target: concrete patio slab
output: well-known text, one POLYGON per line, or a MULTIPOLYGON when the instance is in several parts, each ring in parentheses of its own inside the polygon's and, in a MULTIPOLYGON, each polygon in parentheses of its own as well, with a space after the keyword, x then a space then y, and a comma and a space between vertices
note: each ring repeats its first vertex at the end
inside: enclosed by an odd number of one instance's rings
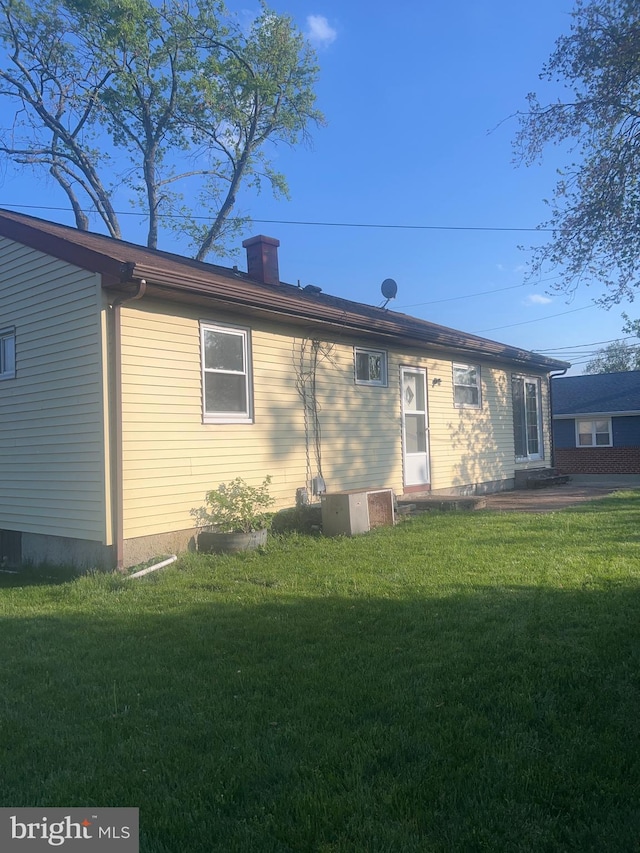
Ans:
POLYGON ((551 512, 599 498, 617 491, 628 490, 640 490, 640 475, 572 475, 568 483, 538 490, 521 489, 484 496, 487 509, 502 511, 551 512))
POLYGON ((422 493, 402 496, 397 500, 402 514, 402 506, 409 513, 439 510, 464 511, 472 511, 486 509, 497 511, 550 512, 608 495, 614 492, 624 490, 640 490, 640 475, 572 475, 568 483, 555 485, 539 489, 519 489, 475 496, 447 496, 430 493, 422 493))

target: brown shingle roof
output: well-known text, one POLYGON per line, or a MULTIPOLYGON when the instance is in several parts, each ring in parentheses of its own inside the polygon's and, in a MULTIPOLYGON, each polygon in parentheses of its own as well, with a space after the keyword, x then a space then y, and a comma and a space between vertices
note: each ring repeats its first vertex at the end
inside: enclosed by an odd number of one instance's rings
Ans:
POLYGON ((435 324, 404 314, 320 293, 310 293, 289 284, 265 285, 234 269, 201 262, 93 233, 5 210, 0 210, 0 235, 102 275, 104 288, 117 292, 127 292, 137 280, 146 279, 146 294, 170 300, 238 309, 249 315, 266 315, 309 330, 331 327, 334 333, 353 333, 388 345, 451 350, 494 360, 504 360, 549 371, 567 368, 568 363, 435 324))

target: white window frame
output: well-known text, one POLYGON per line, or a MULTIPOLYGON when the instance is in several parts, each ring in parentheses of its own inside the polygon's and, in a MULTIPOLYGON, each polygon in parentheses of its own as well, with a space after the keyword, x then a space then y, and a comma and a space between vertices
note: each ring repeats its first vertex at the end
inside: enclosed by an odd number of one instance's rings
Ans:
POLYGON ((5 380, 16 378, 16 337, 15 328, 5 328, 0 330, 0 381, 5 380))
POLYGON ((252 365, 250 329, 246 328, 219 324, 201 321, 200 326, 202 402, 203 423, 253 423, 252 365), (237 411, 207 410, 206 374, 223 374, 240 376, 244 377, 244 389, 246 405, 244 411, 237 411), (238 337, 242 340, 243 370, 237 371, 209 368, 205 367, 205 337, 207 332, 231 335, 238 337))
POLYGON ((454 407, 459 408, 482 409, 482 394, 481 371, 480 365, 468 363, 454 362, 452 366, 454 407), (459 388, 463 389, 470 388, 477 388, 477 403, 462 402, 456 399, 456 390, 459 388), (475 371, 476 380, 475 384, 470 384, 456 383, 456 370, 469 371, 475 371))
POLYGON ((354 347, 354 379, 356 385, 388 387, 388 361, 387 352, 383 350, 372 349, 360 347, 354 347), (358 357, 364 355, 380 359, 380 378, 375 378, 363 379, 358 377, 358 357))
POLYGON ((613 447, 612 425, 611 418, 601 417, 599 418, 580 418, 575 420, 575 439, 577 448, 582 448, 586 447, 590 448, 613 447), (607 444, 596 443, 596 435, 603 434, 603 431, 596 432, 596 422, 603 422, 607 424, 608 440, 607 444), (588 434, 586 430, 580 428, 580 424, 590 424, 591 443, 587 444, 581 443, 580 436, 588 434))
MULTIPOLYGON (((520 374, 512 374, 511 380, 512 384, 512 406, 514 414, 514 446, 516 462, 524 462, 544 459, 544 441, 542 415, 542 391, 540 377, 520 374), (535 398, 536 404, 536 420, 538 452, 529 452, 529 443, 528 434, 525 438, 527 453, 526 455, 518 455, 515 446, 515 400, 513 400, 513 384, 515 380, 523 382, 525 393, 527 385, 533 385, 536 390, 535 398)), ((525 426, 526 426, 526 405, 523 413, 525 426)))

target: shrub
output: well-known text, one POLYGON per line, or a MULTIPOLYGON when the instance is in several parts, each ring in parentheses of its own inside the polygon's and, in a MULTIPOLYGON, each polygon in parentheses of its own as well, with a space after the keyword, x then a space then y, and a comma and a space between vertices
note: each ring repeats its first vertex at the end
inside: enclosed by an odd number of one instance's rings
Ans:
POLYGON ((205 505, 191 510, 191 514, 195 519, 197 528, 210 528, 219 532, 243 532, 247 533, 268 527, 271 515, 265 510, 275 502, 268 492, 272 477, 268 475, 260 486, 251 486, 239 477, 227 483, 223 483, 205 495, 205 505))

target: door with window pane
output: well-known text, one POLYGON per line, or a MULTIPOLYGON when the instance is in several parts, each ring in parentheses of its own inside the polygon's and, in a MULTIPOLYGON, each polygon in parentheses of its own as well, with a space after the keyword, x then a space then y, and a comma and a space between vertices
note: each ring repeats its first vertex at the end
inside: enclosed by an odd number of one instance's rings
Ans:
POLYGON ((426 373, 424 369, 402 367, 401 372, 404 483, 405 486, 426 485, 430 484, 427 398, 426 387, 426 373))
POLYGON ((535 460, 543 458, 540 394, 540 384, 537 378, 532 377, 512 376, 513 415, 515 452, 516 459, 535 460))

